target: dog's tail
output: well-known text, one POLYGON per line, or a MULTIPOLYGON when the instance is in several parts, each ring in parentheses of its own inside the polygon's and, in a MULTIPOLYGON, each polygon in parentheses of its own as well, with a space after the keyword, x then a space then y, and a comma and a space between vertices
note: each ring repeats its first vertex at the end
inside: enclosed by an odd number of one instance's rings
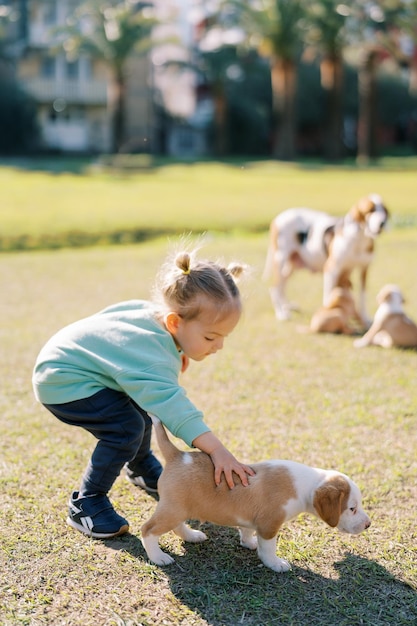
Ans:
POLYGON ((152 422, 154 427, 158 445, 166 461, 172 460, 177 456, 181 454, 180 450, 173 444, 169 438, 163 425, 159 419, 155 416, 151 415, 152 422))
POLYGON ((278 227, 276 223, 276 218, 270 223, 269 236, 269 240, 267 254, 262 278, 265 282, 271 280, 275 283, 276 281, 276 276, 275 259, 277 250, 278 242, 278 227))

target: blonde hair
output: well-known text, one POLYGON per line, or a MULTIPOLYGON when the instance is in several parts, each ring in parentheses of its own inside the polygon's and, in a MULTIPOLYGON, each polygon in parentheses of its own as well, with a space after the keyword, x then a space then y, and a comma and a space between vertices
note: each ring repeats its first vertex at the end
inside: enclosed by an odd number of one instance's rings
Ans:
POLYGON ((216 311, 216 319, 227 315, 232 310, 241 310, 241 298, 236 282, 245 270, 245 265, 237 263, 231 263, 226 267, 217 262, 197 260, 195 251, 180 251, 166 261, 159 272, 154 290, 154 299, 168 309, 176 312, 184 319, 189 320, 197 318, 207 306, 212 306, 216 311))

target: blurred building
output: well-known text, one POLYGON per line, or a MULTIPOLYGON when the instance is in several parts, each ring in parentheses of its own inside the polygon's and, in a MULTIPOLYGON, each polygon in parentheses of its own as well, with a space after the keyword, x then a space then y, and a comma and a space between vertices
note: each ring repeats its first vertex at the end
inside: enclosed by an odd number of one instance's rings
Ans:
MULTIPOLYGON (((64 24, 81 2, 77 0, 10 0, 5 3, 11 14, 8 53, 13 61, 17 78, 22 86, 37 102, 42 145, 42 149, 66 152, 108 152, 111 148, 111 124, 109 108, 109 92, 111 84, 108 68, 103 60, 84 55, 70 60, 59 45, 55 30, 64 24)), ((148 151, 152 133, 153 117, 151 86, 149 82, 149 61, 141 57, 129 59, 126 101, 126 151, 148 151)))
MULTIPOLYGON (((36 101, 41 138, 40 148, 47 151, 101 153, 110 152, 112 148, 111 113, 110 109, 112 82, 108 67, 104 61, 85 54, 73 59, 66 55, 57 32, 74 13, 84 0, 3 0, 2 6, 9 10, 8 56, 12 59, 17 79, 26 92, 36 101)), ((132 55, 126 66, 125 137, 121 151, 159 153, 177 156, 200 156, 208 153, 207 132, 213 118, 213 105, 205 90, 201 88, 201 77, 192 67, 196 62, 197 31, 207 11, 202 0, 147 0, 146 4, 151 5, 159 24, 154 30, 155 47, 147 57, 132 55)), ((137 0, 138 6, 145 4, 137 0)))

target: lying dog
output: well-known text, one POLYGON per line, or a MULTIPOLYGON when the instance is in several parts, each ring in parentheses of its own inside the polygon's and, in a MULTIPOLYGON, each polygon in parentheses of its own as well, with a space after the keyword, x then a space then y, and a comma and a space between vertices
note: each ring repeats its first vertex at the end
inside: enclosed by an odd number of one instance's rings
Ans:
POLYGON ((375 193, 358 201, 342 220, 325 213, 305 208, 294 208, 283 211, 272 222, 270 228, 270 239, 264 273, 264 279, 273 278, 270 293, 276 316, 280 320, 289 319, 292 306, 286 298, 285 291, 287 280, 296 269, 306 268, 314 272, 324 272, 323 302, 326 306, 331 291, 340 281, 341 276, 348 278, 354 268, 360 269, 360 295, 358 308, 364 325, 368 328, 369 322, 366 311, 366 280, 368 267, 373 257, 374 239, 383 229, 388 219, 389 214, 380 196, 375 193))
POLYGON ((327 304, 319 308, 312 317, 307 331, 313 333, 328 333, 352 335, 358 331, 351 324, 352 320, 362 327, 362 319, 357 310, 350 287, 334 287, 331 292, 327 304))
POLYGON ((142 527, 142 543, 150 560, 159 565, 169 565, 175 560, 159 548, 159 536, 172 530, 185 541, 201 542, 208 538, 202 531, 192 529, 184 522, 190 518, 222 525, 239 527, 241 545, 257 551, 264 565, 277 572, 284 572, 291 568, 287 561, 276 556, 276 538, 282 524, 304 512, 318 516, 330 526, 347 533, 358 534, 370 526, 370 519, 361 507, 361 491, 347 476, 338 472, 314 468, 290 461, 269 461, 256 463, 252 466, 256 473, 249 478, 249 486, 245 487, 239 482, 231 491, 224 481, 216 487, 213 476, 213 466, 210 457, 202 452, 181 452, 170 441, 161 422, 154 420, 158 443, 167 463, 158 481, 159 501, 153 515, 142 527))
POLYGON ((375 314, 373 322, 371 326, 364 336, 354 341, 354 346, 360 348, 371 345, 371 344, 387 348, 395 347, 410 348, 417 348, 417 325, 404 313, 403 308, 404 299, 400 289, 396 285, 388 284, 381 289, 377 296, 378 309, 375 314))

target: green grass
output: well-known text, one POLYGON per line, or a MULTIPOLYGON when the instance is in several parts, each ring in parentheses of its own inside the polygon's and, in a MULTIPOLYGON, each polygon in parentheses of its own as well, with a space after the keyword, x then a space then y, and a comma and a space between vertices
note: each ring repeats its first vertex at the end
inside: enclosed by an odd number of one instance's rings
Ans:
MULTIPOLYGON (((93 626, 177 625, 192 626, 304 626, 409 625, 417 623, 417 578, 416 527, 417 475, 416 442, 417 429, 416 352, 376 349, 355 350, 349 337, 304 335, 296 331, 320 304, 321 276, 299 272, 290 283, 290 297, 301 305, 301 312, 289 323, 276 323, 265 286, 260 279, 267 240, 267 232, 246 236, 242 234, 212 236, 201 254, 249 262, 253 271, 241 285, 245 301, 245 316, 220 353, 200 363, 193 363, 181 379, 190 396, 205 413, 207 422, 237 457, 248 462, 267 458, 289 458, 314 465, 335 468, 350 474, 363 490, 364 506, 372 518, 372 527, 358 538, 340 534, 306 515, 285 525, 276 548, 279 555, 293 563, 293 571, 278 575, 262 566, 256 554, 239 547, 236 529, 202 525, 210 540, 200 545, 185 545, 172 534, 163 537, 163 547, 175 557, 175 565, 163 568, 148 563, 140 541, 140 527, 154 509, 155 501, 119 478, 110 495, 118 511, 129 519, 132 534, 114 541, 91 541, 65 525, 66 503, 71 490, 76 487, 95 441, 85 432, 61 424, 34 401, 30 381, 34 360, 43 343, 63 325, 118 300, 148 296, 154 275, 168 250, 165 238, 137 245, 1 254, 0 259, 0 292, 3 323, 0 328, 0 480, 2 491, 0 510, 0 623, 4 626, 74 625, 93 626)), ((372 314, 378 289, 386 282, 398 282, 407 297, 406 311, 417 320, 416 254, 417 228, 394 228, 380 237, 370 274, 369 307, 372 314)), ((329 209, 333 197, 319 175, 306 172, 306 184, 329 209)), ((397 198, 382 175, 370 188, 388 193, 391 205, 412 206, 416 194, 397 198)), ((56 185, 57 211, 68 202, 74 179, 56 185)), ((257 201, 258 212, 271 217, 283 202, 277 184, 274 206, 263 207, 262 194, 257 201)), ((365 191, 355 173, 341 206, 365 191)), ((20 203, 41 208, 39 188, 20 203)), ((93 199, 97 185, 111 184, 103 180, 85 184, 85 195, 93 199)), ((115 184, 127 194, 142 183, 129 180, 115 184)), ((202 203, 210 205, 208 183, 201 177, 202 203)), ((308 197, 304 187, 291 190, 291 200, 308 197)), ((238 185, 239 171, 231 170, 229 186, 238 185)), ((265 165, 264 185, 276 177, 265 165)), ((36 178, 38 185, 50 185, 52 180, 36 178)), ((158 204, 164 190, 153 190, 158 204)), ((177 181, 171 179, 167 187, 172 190, 177 181)), ((233 200, 238 212, 239 198, 233 200)))
POLYGON ((291 206, 309 206, 342 216, 362 196, 375 191, 381 194, 392 213, 392 223, 397 226, 417 226, 417 214, 415 202, 417 159, 382 159, 378 167, 359 168, 352 165, 326 166, 316 163, 287 164, 269 161, 245 161, 171 164, 160 162, 153 169, 131 173, 115 172, 111 173, 95 168, 90 164, 57 160, 53 163, 19 161, 0 167, 0 183, 2 192, 0 250, 36 249, 109 243, 126 243, 140 241, 163 234, 177 234, 187 231, 239 232, 244 231, 263 232, 276 213, 291 206))

